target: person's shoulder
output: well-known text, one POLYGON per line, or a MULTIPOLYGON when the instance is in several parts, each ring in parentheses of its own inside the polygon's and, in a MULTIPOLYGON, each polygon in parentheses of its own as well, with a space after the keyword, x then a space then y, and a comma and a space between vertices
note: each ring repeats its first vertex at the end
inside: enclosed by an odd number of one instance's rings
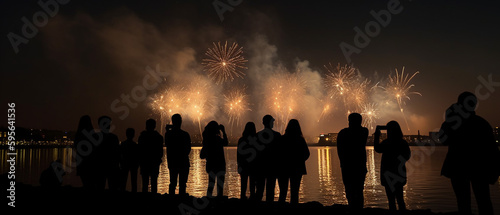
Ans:
POLYGON ((140 134, 140 136, 145 136, 149 133, 148 132, 147 130, 143 130, 140 134))
POLYGON ((190 136, 190 134, 186 131, 181 129, 180 131, 182 135, 186 136, 190 136))
POLYGON ((159 132, 155 130, 154 132, 153 130, 153 134, 156 136, 162 136, 159 132))
POLYGON ((238 140, 238 143, 242 143, 245 142, 245 138, 244 137, 240 137, 238 140))
POLYGON ((274 137, 275 136, 282 136, 281 133, 278 132, 273 130, 274 137))
POLYGON ((338 134, 340 135, 341 134, 345 133, 349 131, 349 128, 347 127, 342 129, 341 129, 338 134))
POLYGON ((490 127, 491 127, 490 123, 485 119, 482 117, 475 114, 472 117, 472 118, 475 122, 475 123, 483 125, 483 126, 486 125, 490 127))
POLYGON ((364 132, 362 133, 367 133, 368 134, 369 133, 369 129, 365 127, 363 127, 360 129, 364 132))

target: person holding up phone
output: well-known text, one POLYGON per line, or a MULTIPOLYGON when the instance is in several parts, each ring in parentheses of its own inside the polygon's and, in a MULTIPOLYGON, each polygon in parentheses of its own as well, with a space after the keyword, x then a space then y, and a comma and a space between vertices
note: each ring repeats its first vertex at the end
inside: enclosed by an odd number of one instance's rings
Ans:
POLYGON ((217 197, 223 197, 223 190, 226 171, 226 165, 224 153, 224 146, 228 146, 228 140, 224 126, 221 124, 219 125, 216 121, 212 121, 207 124, 202 134, 203 138, 202 144, 203 146, 200 153, 200 158, 206 159, 206 170, 209 175, 209 182, 207 190, 207 196, 212 198, 213 189, 217 180, 217 197))
POLYGON ((396 210, 396 199, 400 211, 406 210, 406 206, 403 194, 403 188, 407 181, 407 177, 405 163, 410 159, 411 153, 408 142, 403 139, 403 134, 399 123, 395 121, 391 121, 385 126, 377 126, 374 136, 374 147, 375 151, 382 154, 380 174, 381 183, 385 188, 389 204, 389 208, 392 212, 396 210), (380 143, 380 138, 381 130, 387 130, 387 139, 380 143))

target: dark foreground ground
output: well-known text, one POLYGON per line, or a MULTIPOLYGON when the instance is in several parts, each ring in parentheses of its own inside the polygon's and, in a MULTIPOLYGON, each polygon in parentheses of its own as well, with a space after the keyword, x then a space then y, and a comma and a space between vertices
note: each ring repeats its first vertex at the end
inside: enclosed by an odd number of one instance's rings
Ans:
MULTIPOLYGON (((121 192, 104 191, 100 192, 91 192, 78 188, 67 186, 54 189, 49 189, 19 184, 16 186, 15 201, 16 209, 34 209, 38 213, 44 211, 58 212, 65 214, 91 212, 118 212, 135 213, 141 210, 163 214, 216 214, 220 215, 227 214, 246 214, 250 215, 275 214, 365 214, 373 215, 384 214, 390 214, 388 210, 376 208, 366 208, 355 213, 349 213, 348 209, 346 205, 338 205, 324 206, 317 202, 311 202, 294 205, 275 203, 255 202, 247 200, 242 200, 234 198, 229 199, 225 198, 220 199, 216 198, 197 198, 190 196, 185 196, 161 194, 121 192)), ((429 210, 411 210, 404 214, 417 215, 450 214, 456 213, 434 213, 429 210)), ((9 199, 4 197, 4 201, 2 208, 6 207, 9 199)))

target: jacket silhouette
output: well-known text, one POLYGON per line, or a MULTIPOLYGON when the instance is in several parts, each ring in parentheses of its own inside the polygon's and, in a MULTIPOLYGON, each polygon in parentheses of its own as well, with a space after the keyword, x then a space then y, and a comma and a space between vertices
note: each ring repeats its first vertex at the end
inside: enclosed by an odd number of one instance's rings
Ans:
POLYGON ((455 192, 459 213, 466 214, 471 214, 471 197, 470 188, 472 186, 479 210, 479 214, 493 214, 493 209, 489 189, 489 184, 493 184, 497 181, 500 174, 500 153, 498 147, 496 146, 492 128, 486 120, 481 117, 476 115, 475 110, 477 103, 477 98, 473 93, 465 92, 459 95, 457 103, 453 104, 446 110, 445 119, 441 127, 441 131, 444 135, 440 139, 443 144, 448 146, 448 151, 441 172, 442 175, 451 179, 452 186, 455 192))
POLYGON ((357 113, 353 113, 348 116, 349 123, 349 127, 341 130, 338 135, 337 140, 337 147, 340 164, 341 167, 342 177, 349 206, 352 209, 361 209, 364 205, 364 199, 363 194, 365 177, 367 172, 366 161, 366 143, 368 135, 368 129, 361 126, 362 120, 362 116, 357 113))
POLYGON ((300 183, 303 175, 307 174, 306 167, 306 160, 309 158, 310 154, 307 144, 302 134, 299 122, 295 119, 291 119, 288 124, 284 134, 281 139, 280 146, 280 151, 278 165, 278 181, 280 189, 279 202, 285 202, 289 183, 290 181, 290 188, 291 194, 290 203, 297 204, 299 199, 299 193, 300 183))
POLYGON ((256 147, 258 148, 257 155, 255 159, 255 164, 256 168, 255 174, 257 175, 256 186, 257 186, 256 193, 256 200, 262 200, 264 189, 265 186, 266 192, 266 202, 273 202, 277 176, 278 176, 278 164, 277 166, 278 159, 279 149, 281 138, 281 134, 273 130, 274 124, 275 119, 270 115, 265 115, 263 118, 264 129, 257 133, 257 142, 256 147))
POLYGON ((119 171, 120 153, 119 139, 116 135, 110 132, 111 122, 111 118, 107 116, 103 116, 98 119, 99 126, 101 131, 97 134, 103 138, 101 143, 97 147, 97 153, 99 165, 101 169, 101 175, 99 185, 100 189, 104 189, 106 184, 106 179, 108 183, 108 188, 112 190, 118 190, 120 185, 119 171))
POLYGON ((179 194, 186 194, 186 184, 188 179, 189 169, 190 165, 189 156, 191 149, 191 139, 189 133, 181 129, 182 117, 178 114, 174 114, 172 117, 172 121, 173 125, 167 125, 165 136, 165 143, 167 151, 167 162, 170 173, 170 177, 169 194, 175 194, 175 190, 177 185, 177 178, 179 178, 179 194))
POLYGON ((150 177, 151 179, 151 192, 156 194, 157 190, 157 179, 158 177, 160 164, 162 163, 163 151, 163 137, 155 130, 156 126, 156 121, 152 119, 148 119, 146 123, 146 130, 142 131, 138 139, 139 151, 140 155, 139 160, 142 178, 142 192, 148 192, 148 188, 150 177))
POLYGON ((133 139, 135 135, 135 130, 132 128, 127 128, 126 133, 127 139, 121 143, 120 147, 121 155, 121 159, 122 181, 122 190, 125 190, 127 182, 129 172, 130 172, 131 184, 131 192, 137 192, 137 177, 139 165, 139 147, 137 143, 133 139))

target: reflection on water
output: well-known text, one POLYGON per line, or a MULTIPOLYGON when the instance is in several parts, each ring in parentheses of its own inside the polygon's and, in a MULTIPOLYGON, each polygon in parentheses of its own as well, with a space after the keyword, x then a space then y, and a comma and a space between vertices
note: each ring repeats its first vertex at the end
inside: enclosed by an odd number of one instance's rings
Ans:
MULTIPOLYGON (((440 176, 440 171, 447 149, 446 147, 436 147, 434 151, 429 151, 430 147, 411 147, 412 157, 407 164, 408 182, 404 192, 406 202, 409 209, 431 209, 437 212, 456 211, 456 204, 454 194, 449 179, 440 176)), ((303 177, 299 197, 299 202, 317 201, 325 205, 338 204, 347 204, 343 187, 340 167, 336 147, 310 147, 311 154, 306 164, 308 174, 303 177)), ((18 149, 16 175, 17 181, 23 183, 37 185, 40 173, 49 166, 52 161, 60 159, 64 165, 70 167, 75 164, 71 157, 71 148, 57 148, 55 149, 18 149)), ((367 161, 368 172, 365 183, 365 206, 387 208, 387 202, 384 188, 380 184, 380 175, 379 171, 381 155, 375 152, 372 147, 367 147, 367 161)), ((190 156, 191 165, 187 188, 187 192, 191 195, 198 197, 205 196, 208 183, 208 176, 205 170, 205 160, 199 158, 201 147, 193 147, 190 156)), ((226 181, 223 193, 231 198, 239 198, 240 184, 236 161, 236 147, 226 147, 225 152, 227 166, 226 181)), ((165 157, 161 166, 158 187, 158 192, 163 193, 168 192, 169 174, 165 157)), ((500 212, 500 187, 498 183, 490 187, 492 199, 495 211, 500 212)), ((81 186, 81 182, 76 175, 76 171, 72 171, 64 177, 63 185, 81 186)), ((7 150, 3 150, 0 154, 1 173, 8 172, 7 150)), ((277 185, 275 198, 277 201, 279 189, 277 185)), ((141 184, 141 177, 138 177, 139 191, 141 184)), ((126 189, 131 189, 129 184, 126 189)))

